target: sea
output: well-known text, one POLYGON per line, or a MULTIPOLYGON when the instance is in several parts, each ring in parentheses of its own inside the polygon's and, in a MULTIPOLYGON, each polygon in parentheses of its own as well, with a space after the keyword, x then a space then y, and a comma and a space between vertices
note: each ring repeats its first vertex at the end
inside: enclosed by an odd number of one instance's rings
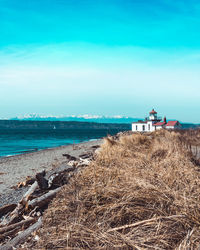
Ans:
POLYGON ((28 153, 44 149, 61 146, 63 145, 76 144, 81 142, 99 139, 108 135, 114 135, 120 131, 116 129, 96 129, 92 130, 82 129, 76 129, 72 130, 66 129, 34 129, 36 130, 30 129, 2 129, 0 132, 0 157, 7 157, 15 155, 28 153))

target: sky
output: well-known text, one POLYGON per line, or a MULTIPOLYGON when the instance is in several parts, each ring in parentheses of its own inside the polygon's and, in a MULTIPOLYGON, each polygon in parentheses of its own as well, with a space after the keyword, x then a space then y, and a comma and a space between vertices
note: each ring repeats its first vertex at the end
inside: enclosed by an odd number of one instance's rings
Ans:
POLYGON ((135 117, 144 117, 153 107, 161 115, 184 122, 200 123, 200 4, 199 0, 100 0, 0 0, 0 117, 13 117, 20 115, 34 113, 45 115, 49 114, 60 115, 78 115, 82 114, 105 115, 121 115, 135 117))

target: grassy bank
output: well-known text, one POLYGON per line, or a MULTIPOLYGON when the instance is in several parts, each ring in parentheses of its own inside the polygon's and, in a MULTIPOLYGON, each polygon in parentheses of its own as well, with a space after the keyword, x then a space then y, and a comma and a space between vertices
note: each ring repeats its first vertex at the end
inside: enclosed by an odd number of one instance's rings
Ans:
POLYGON ((193 142, 192 137, 193 135, 197 146, 199 142, 199 131, 192 135, 162 130, 146 135, 137 134, 121 136, 117 139, 107 138, 92 163, 75 176, 56 198, 44 215, 44 225, 39 234, 40 239, 35 249, 55 249, 59 248, 70 249, 197 249, 200 243, 200 175, 198 163, 191 154, 189 143, 193 142))

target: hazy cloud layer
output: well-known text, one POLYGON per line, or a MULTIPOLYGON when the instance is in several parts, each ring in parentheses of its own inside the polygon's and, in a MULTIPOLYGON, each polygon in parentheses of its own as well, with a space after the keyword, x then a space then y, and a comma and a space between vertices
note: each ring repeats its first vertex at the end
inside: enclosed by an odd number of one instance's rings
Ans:
POLYGON ((1 34, 0 45, 0 93, 1 103, 0 116, 13 116, 25 113, 84 114, 84 113, 112 115, 120 114, 139 117, 153 107, 157 108, 162 114, 185 121, 199 122, 200 108, 200 75, 199 71, 200 63, 200 4, 196 1, 163 1, 159 0, 147 1, 98 0, 76 1, 60 1, 54 0, 34 1, 0 0, 0 30, 1 34))

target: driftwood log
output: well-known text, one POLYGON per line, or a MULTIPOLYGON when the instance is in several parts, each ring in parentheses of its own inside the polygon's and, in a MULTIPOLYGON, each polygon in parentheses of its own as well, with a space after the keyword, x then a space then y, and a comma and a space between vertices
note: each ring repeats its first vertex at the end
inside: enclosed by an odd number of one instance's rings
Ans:
POLYGON ((25 242, 28 236, 32 235, 31 234, 42 226, 42 221, 41 217, 40 217, 37 222, 32 225, 28 228, 22 232, 14 238, 11 240, 6 244, 0 247, 0 250, 13 250, 13 248, 17 246, 19 244, 21 244, 25 242))
POLYGON ((18 222, 22 219, 22 216, 21 216, 23 212, 23 205, 20 203, 19 202, 17 206, 14 210, 9 216, 9 217, 4 219, 1 223, 0 226, 3 226, 12 224, 18 222))
POLYGON ((8 231, 10 231, 17 227, 21 226, 28 225, 35 221, 35 219, 33 218, 29 218, 29 219, 21 221, 17 223, 13 224, 9 226, 1 227, 0 230, 0 234, 2 234, 8 231))
POLYGON ((0 242, 2 242, 7 238, 9 237, 10 238, 14 237, 16 233, 17 234, 20 230, 20 227, 17 227, 13 229, 9 231, 8 231, 3 234, 0 235, 0 242))
POLYGON ((7 214, 8 213, 13 211, 17 206, 17 204, 10 204, 6 205, 0 208, 0 217, 1 217, 7 214))
POLYGON ((64 158, 65 157, 70 161, 74 160, 73 161, 79 160, 77 158, 68 154, 63 154, 64 158))
POLYGON ((48 188, 48 180, 45 179, 45 175, 46 173, 44 170, 43 172, 36 174, 36 178, 38 185, 41 190, 44 190, 48 188))
POLYGON ((22 205, 26 205, 27 202, 31 194, 36 190, 38 186, 38 182, 36 180, 31 186, 29 189, 24 195, 19 203, 24 204, 22 205))
POLYGON ((18 204, 16 208, 12 212, 9 217, 10 218, 5 219, 1 224, 2 225, 9 225, 17 222, 21 220, 21 215, 23 214, 24 210, 24 208, 27 204, 29 198, 31 194, 35 191, 38 186, 37 182, 34 182, 31 186, 30 188, 24 195, 18 204))
POLYGON ((1 228, 0 229, 0 240, 1 242, 7 238, 8 237, 14 237, 15 234, 19 231, 25 228, 29 227, 29 225, 30 225, 36 221, 36 219, 34 218, 28 218, 30 219, 20 221, 20 222, 13 224, 12 225, 1 228))
POLYGON ((72 172, 76 169, 72 166, 71 166, 64 164, 54 170, 49 172, 46 176, 46 177, 48 180, 48 188, 57 188, 67 183, 68 182, 68 178, 67 174, 70 172, 72 172))
POLYGON ((80 155, 81 158, 77 159, 76 157, 66 154, 62 154, 70 161, 66 164, 64 164, 57 168, 50 171, 46 174, 45 171, 36 174, 36 177, 31 179, 32 181, 35 180, 32 184, 28 190, 23 196, 18 204, 11 204, 0 208, 0 217, 4 218, 0 225, 0 241, 2 242, 9 237, 14 238, 1 247, 0 245, 0 250, 9 250, 14 248, 21 243, 25 242, 27 237, 34 231, 38 229, 42 225, 42 221, 41 217, 35 222, 42 213, 49 203, 56 195, 61 189, 63 185, 67 183, 69 178, 83 167, 88 165, 93 156, 89 153, 80 155), (36 217, 30 217, 32 216, 38 216, 36 217), (15 237, 18 232, 19 234, 15 237), (19 232, 21 230, 25 231, 19 232))
POLYGON ((59 168, 53 171, 49 172, 47 176, 48 180, 44 179, 45 172, 39 173, 36 176, 36 180, 24 195, 18 204, 13 204, 3 207, 0 211, 1 212, 2 210, 2 214, 7 214, 7 210, 8 212, 12 211, 9 217, 4 219, 2 223, 0 224, 1 226, 10 225, 18 222, 22 219, 22 215, 26 209, 30 206, 34 208, 36 206, 41 207, 45 205, 54 198, 55 194, 60 190, 58 188, 54 190, 49 191, 48 193, 36 198, 30 202, 28 202, 30 197, 35 191, 39 186, 41 190, 43 190, 48 189, 52 187, 58 187, 63 185, 66 184, 65 174, 67 173, 74 170, 74 167, 73 167, 66 165, 61 165, 59 168))
POLYGON ((82 159, 91 159, 93 157, 93 153, 91 152, 87 153, 85 153, 78 156, 82 159))
POLYGON ((51 190, 47 193, 43 195, 28 202, 28 208, 32 207, 31 208, 37 207, 36 206, 41 208, 42 207, 49 203, 56 195, 61 189, 61 187, 58 188, 54 190, 51 190))

